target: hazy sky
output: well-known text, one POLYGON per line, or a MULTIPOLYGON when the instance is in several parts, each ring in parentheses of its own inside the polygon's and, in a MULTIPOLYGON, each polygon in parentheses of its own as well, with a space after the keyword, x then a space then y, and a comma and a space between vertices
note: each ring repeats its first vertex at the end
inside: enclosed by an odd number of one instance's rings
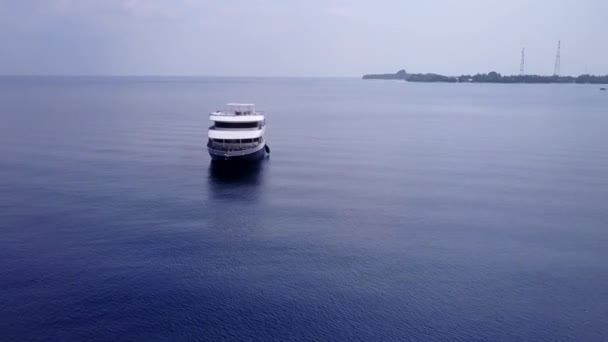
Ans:
POLYGON ((357 76, 370 72, 391 72, 404 67, 410 72, 432 72, 454 74, 496 71, 509 74, 519 72, 521 47, 526 47, 526 73, 552 74, 557 42, 562 39, 562 74, 599 73, 608 75, 608 0, 359 0, 222 0, 0 0, 0 74, 177 75, 357 76))

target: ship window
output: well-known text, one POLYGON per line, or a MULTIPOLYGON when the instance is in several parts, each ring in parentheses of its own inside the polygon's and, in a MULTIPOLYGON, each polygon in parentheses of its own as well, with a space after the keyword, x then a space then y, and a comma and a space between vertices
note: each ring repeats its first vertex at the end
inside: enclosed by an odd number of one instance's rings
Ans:
POLYGON ((260 137, 256 138, 242 139, 210 139, 211 144, 212 143, 223 144, 236 144, 255 143, 259 142, 263 139, 260 137))
POLYGON ((256 122, 222 122, 216 121, 215 123, 215 127, 218 128, 258 128, 260 123, 256 122))

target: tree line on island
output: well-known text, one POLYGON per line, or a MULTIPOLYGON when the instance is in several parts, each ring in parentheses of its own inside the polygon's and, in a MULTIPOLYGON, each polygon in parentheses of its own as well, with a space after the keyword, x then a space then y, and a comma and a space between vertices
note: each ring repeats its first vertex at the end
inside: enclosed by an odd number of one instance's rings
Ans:
POLYGON ((587 83, 594 84, 608 84, 608 75, 600 76, 584 74, 577 77, 569 76, 559 76, 555 75, 551 76, 531 75, 503 75, 493 71, 486 74, 465 75, 457 76, 447 76, 431 73, 408 73, 404 70, 400 70, 392 74, 368 74, 363 76, 363 79, 403 80, 411 82, 438 82, 457 83, 462 82, 485 83, 576 83, 583 84, 587 83))

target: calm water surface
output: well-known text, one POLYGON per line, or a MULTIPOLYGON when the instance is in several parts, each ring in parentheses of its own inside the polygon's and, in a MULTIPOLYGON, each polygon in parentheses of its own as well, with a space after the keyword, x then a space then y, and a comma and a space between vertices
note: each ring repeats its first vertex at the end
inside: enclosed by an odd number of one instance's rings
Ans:
POLYGON ((135 78, 1 78, 0 85, 0 332, 2 341, 49 340, 272 340, 449 341, 453 340, 604 341, 608 339, 608 97, 595 86, 532 85, 414 84, 346 79, 135 78), (235 172, 212 168, 205 147, 208 113, 231 101, 251 101, 267 112, 271 157, 256 167, 235 172))

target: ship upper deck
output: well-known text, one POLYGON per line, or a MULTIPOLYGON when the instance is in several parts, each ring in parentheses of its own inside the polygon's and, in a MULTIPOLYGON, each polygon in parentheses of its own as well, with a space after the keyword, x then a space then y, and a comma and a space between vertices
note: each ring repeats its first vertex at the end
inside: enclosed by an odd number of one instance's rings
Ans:
POLYGON ((258 112, 255 109, 255 105, 248 103, 227 103, 225 110, 219 110, 210 114, 210 121, 237 122, 253 122, 264 121, 264 113, 258 112))

